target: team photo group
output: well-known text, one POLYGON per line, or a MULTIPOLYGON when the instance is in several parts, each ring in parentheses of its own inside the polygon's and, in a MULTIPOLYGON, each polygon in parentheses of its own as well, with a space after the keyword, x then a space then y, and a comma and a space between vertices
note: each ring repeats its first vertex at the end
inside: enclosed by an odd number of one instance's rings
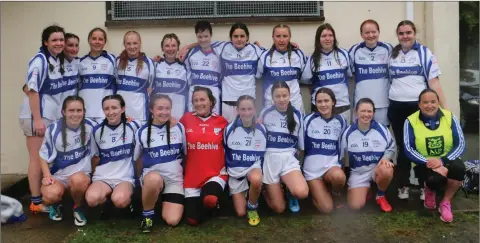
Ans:
POLYGON ((381 211, 390 212, 392 208, 385 195, 394 174, 399 183, 398 198, 408 199, 412 163, 421 188, 420 198, 427 209, 438 210, 440 219, 445 222, 453 221, 451 202, 464 177, 465 167, 460 158, 465 149, 465 140, 457 118, 449 110, 439 79, 441 72, 434 54, 425 46, 417 42, 415 24, 407 20, 400 21, 395 29, 399 43, 380 42, 380 25, 370 18, 359 25, 360 42, 347 49, 339 48, 334 28, 328 23, 321 24, 310 38, 315 47, 313 53, 304 53, 301 46, 293 42, 289 25, 277 24, 272 31, 273 44, 265 47, 249 40, 249 30, 244 23, 233 23, 229 33, 230 41, 212 41, 212 27, 208 21, 198 21, 194 27, 197 43, 183 43, 174 33, 165 34, 161 40, 162 56, 148 55, 142 52, 142 41, 139 32, 127 31, 123 38, 124 51, 114 54, 106 51, 107 33, 101 28, 92 28, 85 40, 57 25, 48 26, 42 32, 40 49, 28 64, 26 83, 22 88, 25 98, 20 110, 19 123, 25 135, 29 156, 28 178, 31 195, 30 212, 47 213, 52 221, 63 220, 62 198, 67 195, 73 199, 74 225, 86 226, 85 207, 99 207, 110 204, 117 208, 130 208, 135 188, 141 188, 142 219, 141 232, 151 232, 155 220, 163 219, 167 225, 174 226, 184 219, 188 225, 198 225, 221 206, 219 198, 225 193, 231 195, 236 216, 247 218, 251 227, 259 224, 258 202, 261 196, 270 209, 276 213, 300 211, 299 200, 311 197, 313 205, 322 213, 331 213, 334 209, 334 199, 346 190, 348 207, 358 211, 365 206, 371 186, 375 184, 376 192, 375 200, 381 211), (311 113, 306 113, 299 84, 309 87, 311 99, 311 113), (79 56, 79 43, 81 39, 89 44, 90 49, 79 56), (350 102, 349 79, 354 79, 353 102, 350 102), (444 190, 444 197, 437 203, 435 197, 438 189, 444 190), (161 203, 161 217, 153 210, 160 199, 161 203), (261 84, 262 96, 256 97, 256 83, 261 84), (264 109, 257 109, 257 98, 264 109))

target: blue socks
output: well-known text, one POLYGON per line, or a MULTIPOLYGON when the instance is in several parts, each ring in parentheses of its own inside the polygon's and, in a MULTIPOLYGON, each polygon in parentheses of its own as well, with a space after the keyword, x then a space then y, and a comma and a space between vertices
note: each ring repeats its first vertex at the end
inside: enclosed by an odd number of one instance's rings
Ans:
POLYGON ((150 209, 152 210, 144 210, 142 214, 144 218, 147 218, 152 219, 154 216, 154 209, 150 209))
POLYGON ((38 205, 42 203, 43 201, 42 202, 42 197, 41 195, 39 196, 31 196, 31 201, 34 205, 38 205))

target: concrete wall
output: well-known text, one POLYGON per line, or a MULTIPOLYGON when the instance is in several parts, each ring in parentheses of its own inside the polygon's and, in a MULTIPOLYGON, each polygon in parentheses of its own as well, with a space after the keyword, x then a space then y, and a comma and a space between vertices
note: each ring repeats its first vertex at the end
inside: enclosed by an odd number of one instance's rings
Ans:
MULTIPOLYGON (((1 2, 1 8, 1 82, 1 174, 14 173, 26 173, 28 165, 28 156, 23 135, 18 124, 18 111, 23 98, 20 88, 25 81, 25 75, 28 61, 37 51, 41 43, 41 30, 48 25, 55 23, 80 36, 80 52, 82 56, 88 51, 87 34, 94 27, 105 27, 105 2, 1 2)), ((414 16, 419 32, 418 38, 422 43, 426 43, 438 57, 443 74, 441 80, 451 108, 458 114, 458 63, 458 54, 455 53, 458 46, 458 3, 449 3, 443 2, 433 3, 414 2, 414 16), (432 26, 427 33, 424 26, 432 26), (443 18, 433 18, 434 14, 443 18), (456 54, 457 58, 451 59, 456 54)), ((353 44, 361 41, 359 30, 360 23, 366 19, 371 18, 379 22, 381 30, 381 40, 396 44, 395 28, 398 22, 405 19, 405 2, 324 2, 325 20, 334 26, 341 47, 348 49, 353 44)), ((142 35, 143 50, 149 57, 161 53, 160 40, 165 33, 175 32, 183 44, 195 42, 193 26, 173 26, 171 27, 146 27, 134 29, 142 35)), ((298 43, 307 55, 313 51, 314 35, 319 23, 295 23, 290 25, 292 30, 292 40, 298 43)), ((271 32, 274 24, 260 24, 249 24, 251 41, 257 40, 265 47, 272 45, 271 32)), ((106 49, 116 55, 123 49, 122 40, 124 34, 129 28, 106 28, 108 35, 108 43, 106 49)), ((213 28, 213 40, 228 40, 229 25, 216 24, 213 28)), ((308 91, 303 89, 305 104, 308 104, 308 91)))

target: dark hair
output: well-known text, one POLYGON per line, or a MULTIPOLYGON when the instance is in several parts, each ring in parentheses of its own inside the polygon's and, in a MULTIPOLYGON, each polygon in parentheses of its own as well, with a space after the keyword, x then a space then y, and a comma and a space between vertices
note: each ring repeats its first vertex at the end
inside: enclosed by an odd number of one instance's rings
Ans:
MULTIPOLYGON (((245 100, 247 100, 251 101, 255 106, 255 99, 251 96, 247 95, 243 95, 239 97, 236 102, 236 107, 239 108, 240 103, 245 100)), ((240 115, 238 113, 235 120, 234 121, 233 126, 233 130, 234 132, 237 127, 237 123, 236 120, 239 119, 240 119, 240 115)), ((254 128, 256 120, 255 117, 256 116, 253 116, 252 121, 252 125, 254 128)), ((256 129, 253 129, 253 133, 255 130, 256 129)))
MULTIPOLYGON (((415 34, 417 31, 415 25, 412 21, 408 20, 403 20, 397 24, 396 32, 398 35, 398 31, 401 26, 410 25, 413 30, 415 34)), ((399 52, 401 49, 402 48, 400 43, 393 48, 391 58, 394 59, 398 56, 399 52)))
MULTIPOLYGON (((120 55, 119 58, 119 62, 118 69, 123 70, 125 70, 127 66, 128 60, 128 55, 126 50, 123 50, 120 55)), ((142 70, 144 62, 143 58, 146 56, 144 52, 140 52, 139 56, 137 58, 137 71, 136 69, 137 74, 142 70)), ((131 30, 129 31, 127 31, 123 39, 125 41, 126 36, 130 34, 134 34, 138 36, 138 37, 141 42, 141 38, 138 32, 131 30)))
POLYGON ((203 20, 197 22, 194 28, 195 28, 195 32, 196 34, 202 32, 206 30, 209 30, 211 36, 212 34, 213 36, 212 27, 210 23, 210 22, 203 20))
MULTIPOLYGON (((158 93, 153 95, 150 98, 149 104, 149 108, 152 110, 154 107, 156 101, 160 99, 165 99, 169 101, 172 106, 172 101, 170 97, 167 95, 158 93)), ((153 114, 151 114, 148 119, 147 124, 148 125, 147 132, 147 143, 148 149, 150 149, 151 131, 151 127, 153 123, 153 114)), ((170 120, 167 120, 165 124, 167 143, 170 149, 170 120)))
POLYGON ((90 39, 94 32, 98 31, 102 32, 104 36, 105 42, 107 41, 107 33, 101 28, 97 27, 93 29, 89 32, 88 36, 88 40, 90 39))
POLYGON ((65 41, 65 43, 68 39, 72 38, 76 38, 78 40, 76 41, 80 41, 79 37, 76 35, 72 33, 66 33, 64 37, 65 41))
MULTIPOLYGON (((84 113, 84 115, 82 119, 80 127, 81 127, 81 135, 80 133, 82 147, 83 146, 85 146, 86 140, 85 116, 85 106, 83 98, 79 96, 69 96, 64 99, 62 106, 62 111, 65 112, 67 108, 67 106, 70 102, 77 101, 81 102, 83 107, 84 113)), ((67 127, 66 118, 63 114, 62 117, 62 130, 61 132, 62 136, 62 140, 64 151, 65 153, 67 144, 66 138, 67 134, 66 129, 67 127)))
MULTIPOLYGON (((287 127, 291 135, 294 132, 297 125, 297 124, 294 118, 294 109, 290 101, 289 100, 288 107, 286 112, 287 118, 287 127)), ((290 94, 290 89, 288 85, 285 81, 278 81, 272 85, 271 91, 272 99, 273 101, 274 91, 277 89, 282 88, 286 88, 290 94)))
MULTIPOLYGON (((124 108, 125 106, 125 102, 122 96, 118 94, 112 94, 114 95, 109 95, 104 97, 102 100, 102 107, 104 103, 104 102, 108 100, 115 100, 119 101, 121 108, 124 108)), ((127 119, 125 112, 124 111, 121 115, 121 122, 123 125, 123 131, 122 138, 125 138, 126 133, 126 129, 127 119)), ((101 127, 100 138, 100 140, 102 136, 104 131, 104 126, 109 123, 107 118, 105 118, 102 123, 101 127)), ((124 144, 125 143, 125 139, 123 139, 124 144)))
POLYGON ((374 20, 372 19, 368 19, 364 21, 363 21, 360 27, 360 33, 362 33, 363 26, 366 24, 374 24, 376 27, 378 32, 380 32, 379 24, 374 20))
MULTIPOLYGON (((163 51, 163 45, 166 39, 172 39, 176 40, 177 44, 177 50, 179 50, 180 44, 181 44, 179 39, 177 35, 173 33, 169 33, 165 34, 161 42, 161 47, 163 51)), ((175 61, 179 62, 178 58, 175 58, 175 61)))
POLYGON ((202 86, 195 86, 193 91, 192 94, 192 106, 193 104, 193 96, 196 92, 200 92, 201 91, 206 92, 207 95, 209 99, 212 103, 210 110, 212 113, 213 108, 215 107, 216 103, 217 102, 215 97, 210 89, 206 87, 202 86))
POLYGON ((333 28, 329 23, 325 23, 325 24, 320 25, 317 29, 315 36, 314 45, 313 60, 314 67, 313 71, 315 72, 319 70, 320 63, 322 52, 322 46, 320 40, 321 35, 324 30, 330 30, 332 33, 334 38, 333 47, 335 61, 341 66, 338 53, 339 51, 338 43, 335 32, 333 28))
POLYGON ((355 111, 358 111, 360 105, 363 104, 368 104, 372 105, 373 109, 373 111, 374 113, 376 109, 375 108, 374 102, 369 98, 361 98, 357 103, 355 107, 355 111))
POLYGON ((419 95, 418 102, 420 103, 422 96, 427 93, 432 93, 436 95, 437 101, 441 100, 439 99, 439 95, 438 94, 435 90, 428 88, 424 89, 419 95))
MULTIPOLYGON (((42 46, 41 50, 42 52, 46 57, 50 73, 54 70, 54 66, 50 63, 48 56, 48 49, 45 45, 44 47, 44 42, 48 42, 49 37, 54 33, 58 32, 63 33, 64 37, 65 36, 65 32, 63 28, 57 25, 52 25, 45 28, 42 32, 42 39, 41 46, 42 46)), ((58 55, 60 62, 60 73, 63 75, 65 71, 64 68, 64 60, 65 58, 63 52, 58 55)))
POLYGON ((249 38, 249 31, 247 26, 243 23, 236 23, 232 25, 230 30, 229 35, 230 39, 231 39, 233 34, 235 30, 240 29, 244 30, 244 33, 245 31, 247 38, 247 42, 249 38))
MULTIPOLYGON (((287 28, 290 36, 291 36, 291 31, 289 26, 285 24, 279 24, 275 26, 274 27, 272 32, 272 36, 273 36, 276 29, 279 28, 287 28)), ((288 55, 289 65, 291 62, 291 58, 292 46, 290 41, 287 46, 288 55)), ((270 63, 272 63, 272 59, 273 53, 276 47, 274 42, 269 50, 270 59, 270 63)))
MULTIPOLYGON (((337 100, 336 102, 336 97, 334 93, 331 89, 325 87, 321 87, 323 88, 318 89, 315 94, 315 104, 318 94, 323 93, 328 95, 331 99, 333 103, 333 108, 335 107, 337 100)), ((332 109, 332 115, 334 115, 334 109, 332 109)))

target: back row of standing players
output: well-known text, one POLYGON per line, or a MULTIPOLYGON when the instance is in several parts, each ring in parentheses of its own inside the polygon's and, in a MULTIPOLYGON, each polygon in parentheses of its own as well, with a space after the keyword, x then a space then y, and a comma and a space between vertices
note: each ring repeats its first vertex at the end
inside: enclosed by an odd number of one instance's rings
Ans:
MULTIPOLYGON (((36 92, 38 96, 27 96, 21 111, 21 125, 27 137, 31 163, 42 142, 33 137, 43 135, 46 127, 62 116, 60 107, 66 96, 77 94, 85 99, 86 117, 101 123, 105 116, 102 106, 103 97, 116 93, 125 98, 128 116, 142 123, 150 118, 148 103, 151 92, 167 94, 174 104, 172 114, 178 120, 187 110, 192 111, 192 93, 196 86, 208 87, 217 101, 214 110, 232 122, 236 116, 236 102, 241 95, 255 96, 255 78, 263 79, 264 107, 272 106, 272 85, 282 80, 289 86, 290 102, 303 115, 304 109, 300 91, 299 82, 311 83, 312 101, 312 111, 316 110, 314 94, 322 87, 330 88, 336 97, 335 112, 350 121, 350 105, 348 89, 348 79, 355 74, 355 102, 364 97, 369 97, 374 101, 376 109, 375 118, 381 124, 388 125, 390 119, 396 138, 402 138, 404 119, 417 109, 417 95, 428 86, 439 92, 441 105, 445 108, 445 100, 438 81, 440 72, 435 58, 429 50, 415 40, 415 25, 409 21, 401 21, 397 27, 398 45, 394 48, 389 44, 378 41, 379 24, 372 20, 365 20, 360 27, 361 36, 365 41, 353 46, 349 51, 339 48, 334 29, 328 24, 322 24, 316 31, 314 53, 307 58, 299 48, 292 46, 290 28, 285 25, 274 26, 272 36, 274 43, 271 48, 265 49, 248 43, 249 33, 245 24, 233 24, 230 33, 231 42, 211 42, 212 28, 208 22, 201 21, 194 27, 198 42, 187 46, 179 52, 180 40, 173 34, 166 34, 161 43, 164 56, 161 61, 154 62, 142 53, 140 35, 134 31, 127 32, 124 37, 125 50, 117 58, 103 50, 107 37, 106 32, 99 28, 94 29, 87 35, 91 49, 88 55, 77 59, 79 38, 72 34, 64 34, 63 28, 52 26, 43 31, 41 51, 30 61, 27 81, 27 88, 36 92), (183 64, 176 57, 182 59, 187 50, 183 64), (67 44, 63 51, 63 40, 67 44)), ((400 148, 399 167, 403 168, 402 187, 399 191, 399 197, 408 197, 408 176, 410 164, 403 154, 403 141, 397 141, 400 148)), ((41 201, 40 192, 31 187, 33 208, 41 201)))

